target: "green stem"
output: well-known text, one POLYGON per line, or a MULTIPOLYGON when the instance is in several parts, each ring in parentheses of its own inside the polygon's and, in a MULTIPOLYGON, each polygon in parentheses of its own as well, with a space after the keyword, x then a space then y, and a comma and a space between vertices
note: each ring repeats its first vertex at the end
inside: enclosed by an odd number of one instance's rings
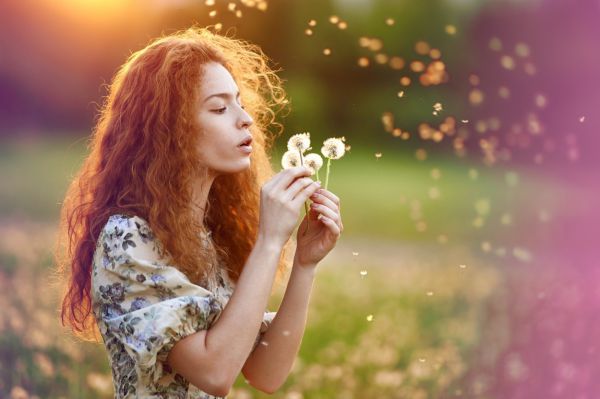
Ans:
MULTIPOLYGON (((305 235, 308 231, 308 206, 306 202, 305 200, 304 205, 307 222, 306 228, 304 233, 305 235)), ((301 166, 304 166, 303 159, 302 151, 299 150, 301 149, 298 149, 300 157, 301 166)))
POLYGON ((327 191, 328 187, 328 183, 329 179, 330 169, 331 158, 328 158, 327 165, 326 173, 325 188, 327 191))

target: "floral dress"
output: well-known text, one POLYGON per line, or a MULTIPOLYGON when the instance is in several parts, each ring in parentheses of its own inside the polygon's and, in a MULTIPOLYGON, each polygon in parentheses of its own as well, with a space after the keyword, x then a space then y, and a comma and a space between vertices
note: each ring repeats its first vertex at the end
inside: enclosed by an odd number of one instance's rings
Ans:
MULTIPOLYGON (((170 349, 181 339, 200 330, 209 329, 218 318, 232 294, 234 285, 222 268, 218 268, 218 274, 207 280, 206 288, 190 282, 186 275, 170 264, 161 245, 155 238, 147 222, 138 216, 111 215, 99 236, 92 264, 92 309, 106 348, 111 369, 116 398, 159 398, 202 399, 215 397, 200 390, 170 368, 166 361, 170 349)), ((254 349, 271 323, 276 313, 266 311, 254 344, 254 349)), ((210 236, 202 236, 207 244, 210 236)))

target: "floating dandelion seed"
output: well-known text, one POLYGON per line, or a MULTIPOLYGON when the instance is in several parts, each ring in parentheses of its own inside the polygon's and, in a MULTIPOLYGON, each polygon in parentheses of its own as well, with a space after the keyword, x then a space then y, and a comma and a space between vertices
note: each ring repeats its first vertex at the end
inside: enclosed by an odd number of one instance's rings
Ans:
POLYGON ((352 252, 353 257, 354 256, 358 256, 359 254, 359 252, 352 252))
POLYGON ((474 89, 470 91, 469 96, 469 102, 473 105, 478 105, 482 103, 484 99, 484 95, 482 91, 478 89, 474 89))
POLYGON ((321 153, 327 158, 327 165, 326 174, 325 189, 329 188, 328 187, 331 159, 336 160, 341 158, 345 154, 346 148, 344 143, 345 139, 343 138, 329 138, 324 141, 321 149, 321 153))
POLYGON ((465 264, 461 264, 460 263, 459 268, 464 269, 466 269, 467 266, 465 264))
POLYGON ((241 10, 237 10, 235 13, 236 17, 238 18, 242 18, 243 15, 241 10))
POLYGON ((305 33, 307 36, 311 36, 313 35, 313 31, 311 29, 307 28, 306 30, 305 28, 305 33))
POLYGON ((327 56, 331 55, 331 51, 332 52, 330 48, 326 48, 323 50, 323 54, 327 56))
POLYGON ((468 119, 464 119, 460 121, 463 123, 466 124, 470 123, 469 122, 469 120, 468 119))
POLYGON ((404 86, 409 86, 411 83, 411 79, 407 76, 402 76, 400 80, 400 84, 404 86))
POLYGON ((364 277, 365 276, 369 273, 365 270, 361 270, 360 273, 360 275, 364 277))
POLYGON ((430 50, 430 46, 427 42, 423 41, 419 41, 415 43, 415 52, 420 55, 426 55, 428 54, 430 50))
POLYGON ((228 3, 228 9, 229 11, 233 11, 235 10, 237 5, 235 4, 237 3, 228 3))
POLYGON ((427 360, 424 358, 419 358, 419 360, 418 358, 419 362, 424 362, 427 360))
POLYGON ((395 24, 395 20, 392 18, 387 18, 386 21, 385 21, 388 26, 391 26, 395 24))
POLYGON ((427 296, 433 296, 434 294, 434 292, 432 291, 428 291, 427 294, 427 296))
POLYGON ((523 57, 528 57, 530 54, 530 50, 528 45, 524 43, 520 42, 516 44, 515 48, 515 52, 518 56, 523 57))
POLYGON ((514 247, 513 250, 513 256, 519 260, 523 262, 529 262, 532 260, 532 256, 531 252, 524 248, 520 247, 514 247))
POLYGON ((579 122, 582 123, 585 121, 585 116, 581 116, 579 119, 579 122))
POLYGON ((373 320, 374 316, 371 314, 369 314, 366 318, 367 321, 371 322, 373 320))
POLYGON ((491 243, 487 241, 485 241, 481 243, 481 249, 485 252, 489 252, 491 251, 492 247, 491 243))
POLYGON ((316 173, 316 177, 318 181, 320 180, 319 175, 319 170, 322 166, 323 165, 323 161, 322 157, 318 154, 314 153, 309 153, 311 154, 307 154, 304 158, 304 165, 310 169, 311 173, 311 175, 315 175, 316 173))
POLYGON ((215 10, 211 10, 213 11, 210 11, 208 15, 209 15, 209 17, 213 18, 217 15, 217 11, 215 10))
POLYGON ((338 28, 341 30, 343 30, 347 29, 348 25, 346 21, 340 21, 338 24, 338 28))
POLYGON ((450 35, 455 35, 457 31, 456 27, 454 25, 448 24, 450 25, 446 25, 445 28, 446 33, 450 35))
POLYGON ((206 6, 214 6, 215 4, 215 0, 206 0, 205 3, 206 6))
POLYGON ((366 57, 360 57, 358 60, 358 65, 361 67, 368 67, 370 63, 368 58, 366 57))
POLYGON ((404 91, 399 91, 401 92, 397 92, 399 93, 397 94, 399 98, 402 98, 404 95, 404 91))
POLYGON ((509 70, 513 70, 515 67, 515 62, 513 58, 513 57, 507 55, 503 55, 500 60, 502 67, 509 70))
POLYGON ((330 15, 329 22, 333 24, 337 24, 339 21, 339 17, 335 15, 332 15, 331 17, 330 15))
POLYGON ((417 159, 417 160, 422 161, 426 160, 427 156, 427 153, 425 149, 424 149, 421 148, 416 150, 415 155, 417 159))
POLYGON ((312 27, 316 26, 317 25, 317 21, 313 19, 311 19, 310 21, 309 19, 308 25, 312 27))
POLYGON ((381 158, 382 157, 382 153, 376 153, 374 154, 377 159, 381 158))
POLYGON ((491 50, 496 51, 501 51, 502 49, 502 43, 500 39, 496 37, 492 37, 494 38, 491 38, 488 45, 491 50))
POLYGON ((438 102, 434 104, 433 107, 436 112, 439 112, 443 110, 442 104, 438 102))

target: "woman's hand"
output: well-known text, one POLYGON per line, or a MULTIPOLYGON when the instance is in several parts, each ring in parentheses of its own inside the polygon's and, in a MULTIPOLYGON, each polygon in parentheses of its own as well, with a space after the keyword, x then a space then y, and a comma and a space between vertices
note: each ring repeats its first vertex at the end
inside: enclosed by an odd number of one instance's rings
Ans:
POLYGON ((303 220, 298 228, 297 237, 297 247, 294 261, 300 266, 307 267, 315 267, 317 263, 323 259, 334 247, 343 230, 343 225, 340 210, 340 201, 338 197, 328 190, 322 189, 318 189, 310 198, 312 202, 309 213, 303 220))
POLYGON ((303 205, 308 199, 320 186, 309 177, 311 172, 308 168, 302 166, 283 170, 262 186, 261 191, 259 230, 259 236, 282 247, 289 239, 297 223, 303 205))

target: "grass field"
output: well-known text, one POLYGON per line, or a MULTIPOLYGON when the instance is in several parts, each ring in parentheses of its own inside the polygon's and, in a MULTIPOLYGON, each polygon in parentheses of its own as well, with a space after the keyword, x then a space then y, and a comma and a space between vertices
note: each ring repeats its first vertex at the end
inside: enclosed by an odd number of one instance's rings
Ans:
MULTIPOLYGON (((505 280, 497 261, 512 263, 528 260, 526 248, 518 252, 508 243, 516 230, 532 222, 541 223, 555 210, 557 197, 550 195, 546 201, 529 207, 523 199, 540 190, 555 192, 555 188, 540 178, 514 171, 474 166, 453 158, 417 162, 412 154, 385 154, 380 158, 354 151, 332 165, 330 188, 341 197, 345 229, 337 248, 319 265, 305 337, 294 369, 281 392, 271 396, 258 393, 239 378, 230 398, 407 398, 461 397, 463 377, 468 373, 473 350, 482 345, 482 332, 490 326, 484 314, 492 304, 503 302, 505 280)), ((112 383, 103 346, 77 342, 67 336, 58 323, 58 294, 48 287, 48 274, 52 267, 51 250, 59 206, 64 190, 84 156, 84 141, 74 144, 74 139, 0 143, 0 308, 0 397, 8 397, 23 390, 41 398, 112 398, 112 383)), ((500 318, 493 326, 500 339, 495 343, 499 352, 509 333, 500 318)), ((284 288, 279 286, 269 305, 276 310, 284 288)))

